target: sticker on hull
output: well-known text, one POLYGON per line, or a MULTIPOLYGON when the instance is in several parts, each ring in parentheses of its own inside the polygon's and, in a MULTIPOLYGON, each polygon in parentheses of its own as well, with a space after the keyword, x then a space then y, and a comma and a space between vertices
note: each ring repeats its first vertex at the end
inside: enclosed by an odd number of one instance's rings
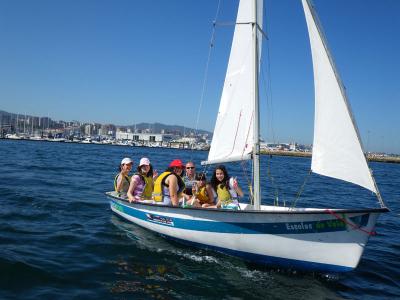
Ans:
POLYGON ((147 220, 151 222, 161 224, 163 225, 174 226, 174 224, 173 219, 168 217, 156 215, 148 213, 146 213, 147 220))

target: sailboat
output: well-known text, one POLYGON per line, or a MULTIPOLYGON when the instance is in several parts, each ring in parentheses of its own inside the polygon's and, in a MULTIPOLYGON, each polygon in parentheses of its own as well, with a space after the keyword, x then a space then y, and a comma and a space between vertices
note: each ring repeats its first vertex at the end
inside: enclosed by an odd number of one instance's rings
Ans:
POLYGON ((262 37, 262 0, 241 0, 239 4, 232 45, 213 138, 207 161, 202 163, 206 165, 252 159, 253 185, 251 203, 240 203, 240 210, 189 208, 162 206, 146 201, 142 203, 128 203, 111 192, 107 193, 112 211, 129 221, 174 240, 198 247, 211 249, 261 264, 324 272, 347 272, 357 267, 368 240, 373 233, 379 214, 390 211, 384 203, 366 160, 359 135, 344 89, 330 53, 313 5, 309 0, 302 0, 311 46, 315 88, 315 120, 313 150, 311 164, 311 172, 360 186, 377 195, 379 208, 344 209, 326 208, 304 208, 263 205, 260 190, 260 141, 258 80, 262 37))

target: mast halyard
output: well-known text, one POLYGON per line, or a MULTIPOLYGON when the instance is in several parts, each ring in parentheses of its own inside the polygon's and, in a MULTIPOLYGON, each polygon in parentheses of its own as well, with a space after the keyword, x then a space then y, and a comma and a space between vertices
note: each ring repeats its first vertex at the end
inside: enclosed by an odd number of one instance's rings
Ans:
POLYGON ((252 37, 253 55, 254 55, 253 64, 254 96, 254 124, 253 159, 253 179, 254 183, 253 190, 253 204, 255 210, 260 210, 261 199, 260 197, 261 193, 260 184, 260 166, 259 162, 260 152, 260 137, 259 114, 259 88, 258 79, 259 59, 257 33, 258 35, 257 10, 257 0, 254 0, 253 3, 254 8, 252 37))

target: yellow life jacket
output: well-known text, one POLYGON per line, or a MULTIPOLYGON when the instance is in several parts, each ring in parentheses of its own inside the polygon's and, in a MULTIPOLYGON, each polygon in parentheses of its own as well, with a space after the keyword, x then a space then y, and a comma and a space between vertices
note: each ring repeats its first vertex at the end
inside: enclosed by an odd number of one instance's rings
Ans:
POLYGON ((153 200, 157 202, 162 202, 163 200, 163 187, 165 180, 172 172, 167 171, 165 172, 164 172, 158 176, 154 183, 154 189, 152 195, 153 200))
POLYGON ((208 195, 206 188, 206 186, 202 186, 196 195, 197 199, 199 200, 200 204, 204 204, 206 203, 211 204, 213 202, 208 195))
MULTIPOLYGON (((165 171, 157 177, 156 181, 154 183, 154 189, 152 195, 152 199, 157 202, 163 202, 164 198, 163 187, 166 186, 165 181, 169 175, 174 174, 169 171, 165 171)), ((178 197, 184 189, 185 185, 183 179, 179 176, 175 174, 174 175, 177 177, 178 185, 178 197)))
MULTIPOLYGON (((119 192, 117 190, 117 182, 118 178, 121 173, 119 173, 115 176, 114 181, 114 188, 115 192, 119 192)), ((127 182, 129 187, 130 181, 130 176, 123 176, 125 177, 121 180, 124 180, 124 178, 127 182)))
POLYGON ((227 187, 226 186, 222 187, 221 188, 221 184, 218 184, 217 188, 217 192, 218 200, 221 201, 222 204, 229 204, 231 201, 232 203, 232 197, 227 187))
POLYGON ((143 193, 143 195, 142 193, 144 199, 152 199, 152 195, 154 186, 154 184, 152 176, 144 176, 145 186, 143 193))

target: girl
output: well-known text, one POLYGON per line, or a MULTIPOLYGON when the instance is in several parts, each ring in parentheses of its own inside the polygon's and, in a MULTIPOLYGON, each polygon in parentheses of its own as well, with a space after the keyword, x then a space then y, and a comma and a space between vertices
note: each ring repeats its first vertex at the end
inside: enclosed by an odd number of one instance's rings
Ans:
POLYGON ((133 161, 129 158, 124 158, 121 162, 120 166, 119 167, 119 172, 115 177, 114 182, 114 186, 115 192, 117 192, 119 197, 127 198, 127 194, 130 184, 130 179, 129 175, 128 175, 132 168, 133 161))
POLYGON ((183 168, 184 167, 181 160, 177 159, 172 161, 166 171, 159 175, 154 184, 153 200, 157 203, 163 205, 167 205, 178 206, 180 198, 182 198, 185 185, 182 178, 183 168))
POLYGON ((196 181, 193 183, 192 188, 192 196, 187 202, 183 204, 183 207, 209 207, 214 204, 214 194, 212 190, 212 188, 210 184, 206 183, 206 177, 205 173, 198 173, 195 177, 196 181))
POLYGON ((129 202, 142 200, 145 199, 151 199, 152 194, 154 185, 153 176, 157 176, 156 171, 154 175, 149 159, 144 157, 140 161, 137 171, 132 177, 130 185, 127 194, 129 202))
POLYGON ((225 166, 221 165, 217 166, 213 173, 211 181, 211 185, 213 190, 217 197, 217 204, 214 206, 208 206, 213 208, 234 209, 239 209, 238 197, 243 197, 243 192, 241 188, 240 188, 236 179, 229 176, 225 166))

